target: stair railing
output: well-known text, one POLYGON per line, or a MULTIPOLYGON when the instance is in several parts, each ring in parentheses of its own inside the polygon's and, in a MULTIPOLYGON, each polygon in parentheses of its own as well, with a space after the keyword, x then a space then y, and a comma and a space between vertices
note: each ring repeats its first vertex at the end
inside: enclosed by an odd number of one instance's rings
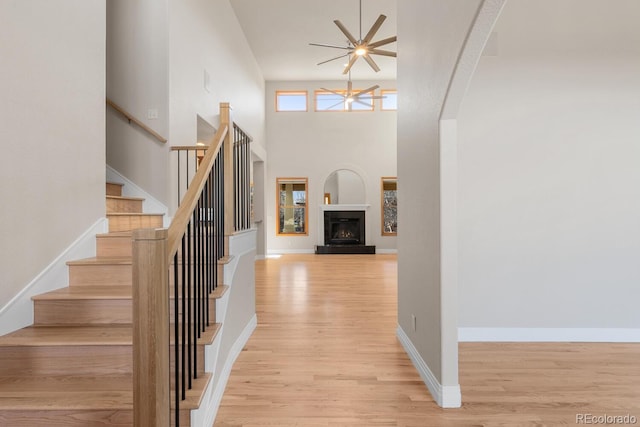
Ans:
POLYGON ((235 228, 237 231, 250 229, 252 225, 252 214, 251 210, 252 202, 252 190, 250 169, 251 165, 251 156, 250 145, 252 138, 233 122, 234 140, 234 187, 235 209, 235 228))
POLYGON ((235 145, 229 103, 220 103, 221 123, 210 145, 206 147, 197 147, 201 157, 194 166, 196 170, 169 228, 137 230, 133 233, 134 377, 134 426, 180 426, 180 407, 194 383, 204 376, 204 353, 198 341, 211 330, 214 312, 210 295, 222 281, 221 261, 228 253, 228 237, 236 231, 236 205, 248 211, 250 206, 243 207, 248 193, 250 152, 247 141, 241 144, 240 169, 236 167, 235 145), (234 196, 236 192, 243 192, 241 197, 234 196))
POLYGON ((153 137, 160 142, 165 143, 167 142, 167 139, 152 129, 125 109, 108 98, 106 98, 106 104, 112 108, 122 116, 128 120, 129 124, 133 123, 149 134, 153 137))

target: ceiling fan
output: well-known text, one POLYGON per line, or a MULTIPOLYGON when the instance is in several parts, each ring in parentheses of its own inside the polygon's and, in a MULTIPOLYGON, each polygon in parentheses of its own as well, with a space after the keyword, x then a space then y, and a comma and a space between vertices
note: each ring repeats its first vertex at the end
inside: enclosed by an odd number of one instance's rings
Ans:
POLYGON ((362 37, 362 0, 358 2, 360 7, 359 12, 360 24, 359 39, 355 38, 339 20, 333 20, 336 25, 347 38, 348 42, 348 46, 339 46, 326 44, 310 43, 310 45, 315 46, 326 47, 347 50, 345 54, 317 63, 319 65, 345 57, 350 56, 349 61, 342 73, 347 74, 359 57, 363 57, 372 69, 377 73, 380 69, 370 55, 379 55, 393 57, 397 56, 396 52, 378 49, 380 47, 397 41, 397 36, 390 37, 377 41, 371 41, 387 17, 382 14, 380 15, 364 37, 362 37))
POLYGON ((349 78, 347 84, 347 88, 346 92, 340 92, 325 88, 321 88, 322 91, 328 92, 340 97, 340 101, 326 108, 326 110, 330 110, 343 103, 345 104, 345 110, 352 111, 353 103, 358 103, 370 107, 371 103, 364 102, 364 100, 382 99, 385 96, 375 96, 374 91, 379 88, 379 85, 375 85, 363 90, 354 91, 352 85, 351 77, 349 71, 349 78), (364 96, 369 93, 371 95, 364 96))

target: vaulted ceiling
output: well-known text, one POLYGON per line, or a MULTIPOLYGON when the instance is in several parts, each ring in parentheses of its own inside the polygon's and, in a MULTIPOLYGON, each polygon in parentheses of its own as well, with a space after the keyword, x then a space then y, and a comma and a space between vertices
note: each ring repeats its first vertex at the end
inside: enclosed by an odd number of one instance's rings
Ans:
MULTIPOLYGON (((266 80, 270 81, 287 80, 346 80, 347 76, 342 74, 347 59, 343 58, 320 65, 315 64, 343 54, 344 50, 322 47, 310 46, 309 43, 316 43, 347 46, 347 39, 333 21, 340 20, 356 39, 360 38, 359 0, 230 0, 232 6, 266 80)), ((396 35, 396 0, 362 0, 362 35, 363 37, 381 13, 387 15, 386 19, 373 39, 378 40, 396 35)), ((352 66, 352 80, 393 80, 396 76, 396 59, 376 55, 372 57, 381 69, 375 73, 364 60, 359 60, 352 66)), ((396 42, 382 47, 386 50, 396 51, 396 42)))
MULTIPOLYGON (((564 55, 640 55, 640 0, 508 0, 488 45, 487 54, 503 56, 564 55)), ((341 54, 342 50, 311 46, 310 42, 347 46, 347 39, 333 22, 338 18, 357 39, 360 31, 359 12, 359 0, 229 0, 232 6, 266 80, 270 81, 307 80, 346 80, 346 76, 341 73, 347 60, 341 59, 321 65, 316 64, 341 54)), ((362 34, 365 34, 381 13, 388 17, 376 35, 375 40, 397 35, 396 14, 397 0, 362 0, 362 34)), ((396 58, 373 56, 381 69, 377 74, 362 60, 357 61, 352 70, 352 80, 394 80, 396 76, 396 58)), ((397 42, 383 48, 397 52, 397 42)))

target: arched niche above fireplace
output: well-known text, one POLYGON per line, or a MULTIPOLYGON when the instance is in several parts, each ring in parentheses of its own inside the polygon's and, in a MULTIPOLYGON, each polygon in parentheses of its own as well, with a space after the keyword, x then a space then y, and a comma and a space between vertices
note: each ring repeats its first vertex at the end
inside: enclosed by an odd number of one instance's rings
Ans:
POLYGON ((330 174, 325 181, 324 186, 324 204, 364 204, 366 199, 366 192, 364 182, 361 176, 355 171, 348 169, 338 169, 330 174))

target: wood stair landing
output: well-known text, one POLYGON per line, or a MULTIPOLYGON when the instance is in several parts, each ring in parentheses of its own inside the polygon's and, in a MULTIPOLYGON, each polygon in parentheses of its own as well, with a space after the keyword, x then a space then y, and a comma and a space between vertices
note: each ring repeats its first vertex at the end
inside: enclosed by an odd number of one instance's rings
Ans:
MULTIPOLYGON (((122 184, 106 183, 106 208, 110 232, 96 236, 96 257, 67 262, 70 282, 67 287, 33 297, 34 307, 34 325, 0 337, 0 426, 22 427, 59 426, 133 426, 132 360, 132 229, 163 226, 162 214, 147 214, 142 212, 143 199, 122 196, 122 184)), ((205 345, 213 343, 221 325, 213 323, 198 341, 198 362, 200 378, 193 382, 194 388, 187 392, 187 400, 182 402, 180 412, 181 426, 190 426, 190 411, 199 407, 200 400, 212 375, 204 372, 205 345)), ((210 318, 215 322, 215 300, 223 295, 229 287, 221 285, 210 298, 210 318)))

